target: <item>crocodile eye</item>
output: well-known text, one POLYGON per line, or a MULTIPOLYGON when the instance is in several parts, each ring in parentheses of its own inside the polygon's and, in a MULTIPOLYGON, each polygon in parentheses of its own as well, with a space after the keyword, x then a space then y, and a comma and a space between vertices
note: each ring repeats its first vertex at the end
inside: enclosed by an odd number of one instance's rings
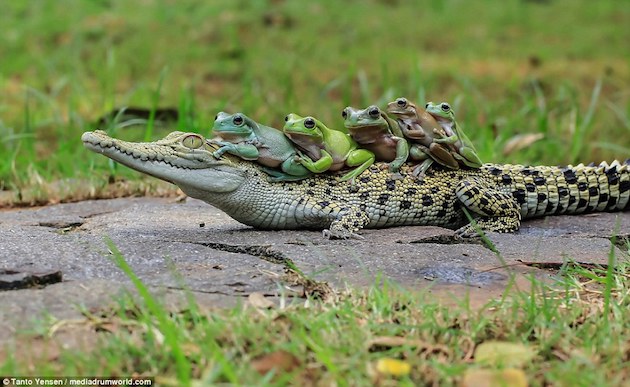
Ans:
POLYGON ((244 122, 244 120, 242 116, 238 115, 233 118, 233 123, 238 126, 242 125, 244 122))
POLYGON ((407 106, 407 100, 404 98, 398 98, 396 101, 396 103, 398 106, 403 108, 407 106))
POLYGON ((315 127, 315 123, 314 119, 309 117, 304 120, 304 126, 309 129, 313 129, 315 127))
POLYGON ((196 149, 202 146, 203 144, 203 140, 200 136, 191 134, 187 136, 182 140, 182 144, 186 147, 192 149, 196 149))
POLYGON ((342 112, 342 116, 345 120, 346 119, 348 115, 347 110, 347 108, 343 110, 342 112))
POLYGON ((441 106, 442 111, 446 112, 450 111, 451 108, 449 104, 447 103, 442 103, 441 106))
POLYGON ((378 107, 372 107, 368 112, 371 118, 378 118, 380 115, 380 111, 378 107))

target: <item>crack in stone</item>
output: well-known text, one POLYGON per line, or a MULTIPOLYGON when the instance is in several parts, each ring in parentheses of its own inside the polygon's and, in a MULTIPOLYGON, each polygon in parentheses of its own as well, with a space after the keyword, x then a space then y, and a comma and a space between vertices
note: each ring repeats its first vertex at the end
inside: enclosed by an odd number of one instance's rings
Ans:
POLYGON ((74 231, 78 228, 82 226, 85 222, 80 222, 58 221, 50 221, 48 222, 39 222, 37 226, 43 227, 54 228, 56 233, 63 235, 74 231))
POLYGON ((195 244, 211 248, 216 250, 234 253, 248 254, 262 259, 275 264, 280 264, 288 268, 295 268, 296 266, 293 261, 282 253, 274 250, 270 245, 232 245, 223 243, 213 242, 183 241, 176 241, 178 242, 195 244))
POLYGON ((335 296, 335 292, 327 282, 322 282, 314 280, 306 276, 295 264, 292 260, 282 253, 274 250, 270 245, 232 245, 223 243, 213 242, 183 241, 172 241, 174 242, 195 244, 221 251, 251 255, 272 263, 283 265, 286 272, 283 280, 303 287, 303 296, 309 296, 323 300, 327 300, 335 296))
POLYGON ((220 291, 212 291, 196 289, 185 287, 167 286, 166 288, 170 290, 186 291, 195 293, 210 294, 214 294, 226 296, 242 297, 244 295, 238 294, 231 294, 226 292, 220 291))
POLYGON ((398 240, 397 243, 421 244, 428 243, 432 243, 448 245, 461 244, 468 244, 481 245, 488 248, 481 238, 463 238, 457 235, 448 235, 443 234, 439 235, 431 236, 415 240, 407 241, 398 240))
POLYGON ((80 215, 80 218, 84 219, 88 219, 99 216, 104 215, 110 214, 115 212, 117 211, 104 211, 100 212, 97 212, 84 215, 80 215))
POLYGON ((486 271, 481 271, 468 267, 453 267, 446 265, 441 266, 439 265, 435 267, 426 267, 415 271, 420 276, 428 280, 433 281, 437 280, 446 283, 462 284, 463 285, 480 287, 480 286, 494 283, 498 283, 507 279, 505 274, 486 271))
POLYGON ((38 273, 7 269, 0 269, 0 291, 7 290, 14 290, 32 288, 43 288, 49 285, 61 282, 63 280, 62 272, 58 270, 38 273))
POLYGON ((85 223, 83 222, 79 222, 59 221, 52 221, 48 222, 39 222, 37 226, 46 227, 60 229, 73 229, 81 226, 85 223))

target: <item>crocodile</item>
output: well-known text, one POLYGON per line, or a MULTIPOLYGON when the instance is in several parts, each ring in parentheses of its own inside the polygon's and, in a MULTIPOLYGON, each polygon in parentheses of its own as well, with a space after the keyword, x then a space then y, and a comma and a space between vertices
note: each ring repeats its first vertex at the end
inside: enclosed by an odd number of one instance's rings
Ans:
POLYGON ((413 177, 413 165, 404 164, 399 171, 400 176, 394 178, 383 163, 376 163, 351 181, 340 181, 338 173, 321 174, 293 182, 271 182, 259 165, 227 154, 218 157, 212 156, 217 147, 197 133, 174 132, 155 142, 129 142, 113 138, 99 130, 82 134, 82 141, 87 148, 138 171, 175 184, 190 197, 200 199, 220 209, 239 222, 261 229, 318 229, 328 238, 361 237, 357 232, 363 228, 379 228, 410 225, 432 225, 455 229, 460 236, 476 237, 478 229, 496 232, 513 232, 519 229, 521 220, 549 215, 578 214, 600 211, 627 211, 630 206, 630 161, 560 167, 515 165, 486 163, 479 168, 453 170, 436 166, 428 170, 422 181, 413 177))

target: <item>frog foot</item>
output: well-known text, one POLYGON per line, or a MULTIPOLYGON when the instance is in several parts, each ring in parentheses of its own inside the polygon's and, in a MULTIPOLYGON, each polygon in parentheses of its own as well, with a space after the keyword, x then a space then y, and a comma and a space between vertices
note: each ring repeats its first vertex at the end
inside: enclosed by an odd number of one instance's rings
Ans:
POLYGON ((288 174, 269 167, 260 167, 264 172, 268 174, 268 182, 286 182, 297 181, 305 179, 308 176, 297 176, 288 174))

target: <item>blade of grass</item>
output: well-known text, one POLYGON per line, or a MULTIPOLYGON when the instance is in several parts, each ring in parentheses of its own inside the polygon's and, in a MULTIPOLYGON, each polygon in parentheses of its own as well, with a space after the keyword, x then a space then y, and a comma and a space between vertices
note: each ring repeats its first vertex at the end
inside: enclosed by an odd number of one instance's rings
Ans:
POLYGON ((147 306, 149 312, 157 319, 160 332, 164 335, 165 341, 172 353, 176 363, 176 370, 179 381, 186 384, 190 381, 190 366, 180 345, 180 339, 177 328, 171 319, 169 319, 165 310, 151 294, 148 289, 128 264, 122 254, 112 240, 106 236, 105 241, 112 255, 111 258, 114 262, 125 274, 130 279, 147 306))
POLYGON ((589 105, 586 112, 577 128, 576 132, 572 138, 571 147, 571 161, 575 163, 579 162, 579 158, 582 153, 587 133, 596 110, 597 104, 602 88, 602 80, 600 77, 597 81, 593 89, 589 105))
POLYGON ((149 116, 145 133, 144 140, 147 142, 152 140, 155 118, 156 112, 160 99, 161 92, 164 80, 168 72, 168 67, 164 67, 161 71, 159 77, 158 84, 152 96, 152 103, 151 110, 149 116))

